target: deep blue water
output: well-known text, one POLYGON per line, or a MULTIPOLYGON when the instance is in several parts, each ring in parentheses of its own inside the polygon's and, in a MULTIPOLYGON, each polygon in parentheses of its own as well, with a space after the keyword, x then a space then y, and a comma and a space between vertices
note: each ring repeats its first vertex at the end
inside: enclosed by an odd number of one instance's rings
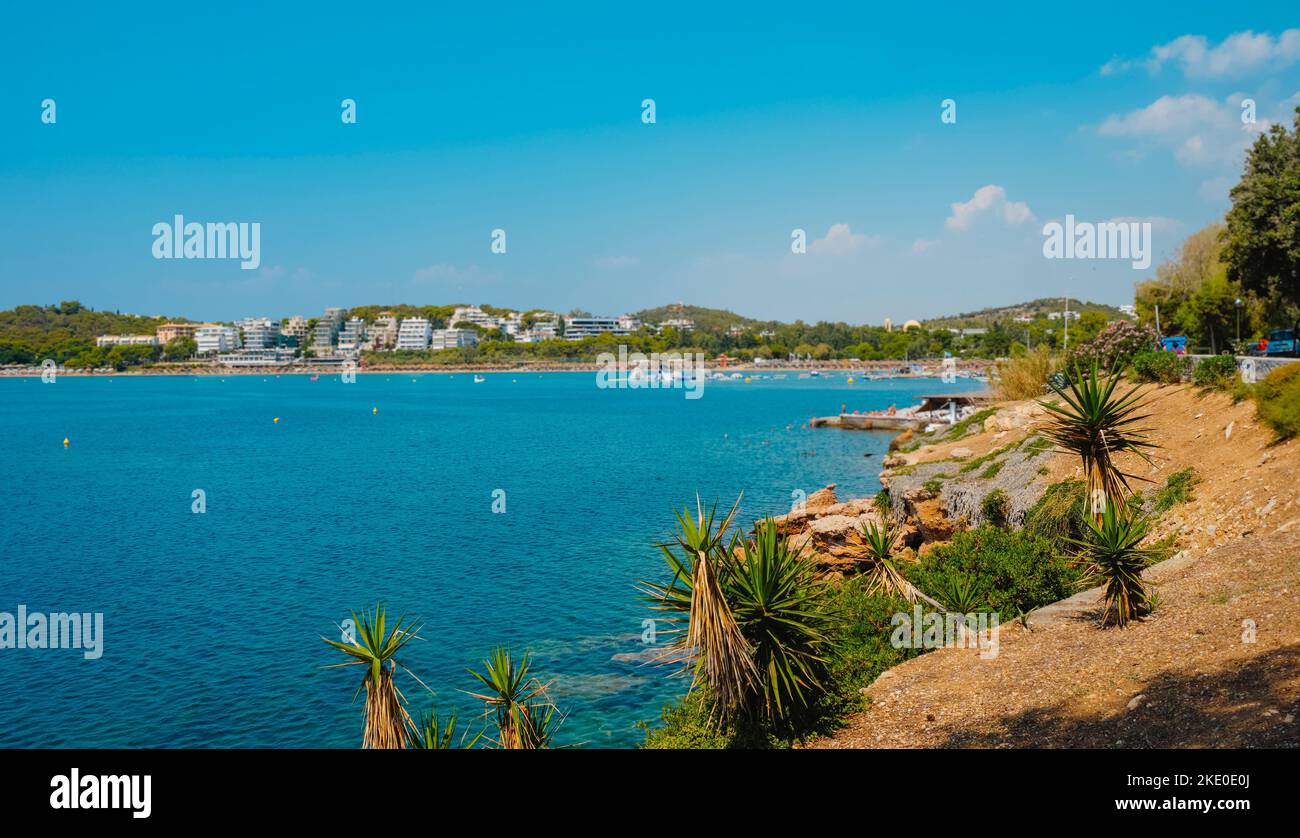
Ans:
POLYGON ((505 374, 475 385, 469 375, 362 375, 346 386, 336 376, 232 377, 0 379, 0 433, 5 449, 0 518, 0 612, 104 612, 104 655, 92 662, 73 650, 0 649, 0 746, 356 746, 361 734, 357 669, 322 669, 338 657, 318 637, 338 637, 337 623, 378 600, 424 621, 423 640, 410 646, 404 662, 437 694, 433 699, 410 679, 401 679, 416 711, 434 702, 471 720, 478 712, 467 671, 500 642, 534 652, 538 675, 554 681, 553 696, 568 715, 560 739, 595 746, 630 746, 641 738, 637 720, 657 720, 662 706, 684 690, 686 682, 611 656, 642 650, 637 579, 662 576, 663 560, 653 545, 671 534, 672 511, 699 495, 729 505, 743 489, 744 520, 788 510, 794 490, 810 492, 834 481, 842 497, 873 494, 888 434, 800 428, 811 415, 912 404, 914 394, 955 390, 934 380, 847 383, 844 377, 706 383, 702 399, 686 400, 681 390, 600 390, 591 373, 505 374), (493 490, 506 490, 506 513, 492 513, 493 490), (206 492, 206 514, 191 512, 194 489, 206 492))

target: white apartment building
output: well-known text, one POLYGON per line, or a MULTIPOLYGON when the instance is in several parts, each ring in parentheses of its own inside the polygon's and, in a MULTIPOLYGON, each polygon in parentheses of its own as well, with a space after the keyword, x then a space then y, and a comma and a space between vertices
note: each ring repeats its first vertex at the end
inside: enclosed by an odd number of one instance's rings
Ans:
POLYGON ((286 337, 294 339, 299 347, 305 348, 308 343, 308 339, 310 332, 308 320, 300 316, 296 315, 289 319, 282 329, 282 332, 286 337))
POLYGON ((366 330, 364 321, 360 318, 354 317, 348 320, 339 331, 337 341, 337 347, 340 352, 353 353, 359 351, 366 338, 366 330))
POLYGON ((155 346, 160 344, 156 335, 103 335, 96 338, 96 347, 104 347, 138 345, 148 345, 155 346))
POLYGON ((468 322, 486 329, 499 329, 503 323, 503 319, 486 313, 476 306, 460 307, 455 309, 447 325, 454 327, 458 322, 468 322))
POLYGON ((530 328, 517 332, 514 337, 516 342, 525 343, 536 343, 546 340, 555 339, 558 335, 558 321, 542 321, 534 322, 530 328))
POLYGON ((280 328, 278 321, 273 321, 267 318, 247 318, 236 323, 242 332, 242 345, 249 349, 265 349, 274 348, 279 344, 280 328))
POLYGON ((433 331, 431 337, 430 348, 436 350, 478 346, 478 335, 475 331, 466 329, 445 329, 433 331))
POLYGON ((631 334, 640 328, 640 321, 633 317, 625 315, 617 318, 592 316, 586 317, 566 317, 564 339, 571 341, 577 341, 587 337, 592 337, 605 333, 610 333, 617 336, 625 336, 631 334))
POLYGON ((391 315, 381 315, 368 330, 368 339, 367 344, 370 349, 381 351, 395 348, 397 344, 399 329, 398 319, 391 315))
POLYGON ((204 326, 195 331, 195 338, 198 354, 211 354, 223 352, 227 352, 241 348, 242 344, 238 328, 225 326, 204 326))
POLYGON ((659 324, 658 331, 662 332, 665 328, 673 328, 679 331, 693 331, 696 325, 692 319, 677 318, 666 320, 659 324))
POLYGON ((424 350, 429 348, 432 331, 430 321, 424 318, 406 318, 401 322, 397 337, 396 349, 401 350, 407 349, 424 350))
POLYGON ((332 354, 335 345, 339 329, 343 319, 344 310, 340 308, 327 308, 323 317, 318 320, 313 337, 313 349, 318 354, 332 354))
POLYGON ((218 355, 218 362, 225 366, 236 367, 264 367, 268 366, 279 367, 287 366, 293 362, 296 354, 292 348, 253 348, 226 354, 218 355))

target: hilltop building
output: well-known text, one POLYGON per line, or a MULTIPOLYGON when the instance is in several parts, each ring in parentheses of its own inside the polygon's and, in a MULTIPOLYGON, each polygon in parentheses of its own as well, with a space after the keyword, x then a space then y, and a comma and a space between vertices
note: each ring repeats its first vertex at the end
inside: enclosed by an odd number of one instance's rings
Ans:
POLYGON ((478 346, 478 334, 474 330, 464 329, 445 329, 432 332, 429 347, 434 350, 438 350, 478 346))
POLYGON ((205 326, 210 326, 215 324, 183 323, 168 323, 157 327, 156 334, 159 344, 165 345, 180 337, 194 338, 196 331, 205 326))
POLYGON ((396 344, 396 350, 425 350, 429 348, 432 332, 429 320, 422 318, 406 318, 400 323, 396 344))
POLYGON ((564 339, 570 341, 577 341, 585 338, 607 333, 617 336, 625 336, 631 334, 640 328, 640 321, 628 314, 617 318, 592 316, 578 317, 565 317, 564 339))

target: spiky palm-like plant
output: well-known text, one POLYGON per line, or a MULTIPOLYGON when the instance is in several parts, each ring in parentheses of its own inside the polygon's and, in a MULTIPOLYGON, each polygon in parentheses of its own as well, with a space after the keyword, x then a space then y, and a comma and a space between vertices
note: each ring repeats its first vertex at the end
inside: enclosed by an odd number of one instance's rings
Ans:
POLYGON ((1123 471, 1115 460, 1118 455, 1132 452, 1150 464, 1146 449, 1159 447, 1148 439, 1149 430, 1139 426, 1149 415, 1137 412, 1144 407, 1138 384, 1117 396, 1116 391, 1120 378, 1115 369, 1103 376, 1094 360, 1090 375, 1082 375, 1076 366, 1074 377, 1063 385, 1055 380, 1048 383, 1065 405, 1039 402, 1052 416, 1044 433, 1061 451, 1077 454, 1081 458, 1094 521, 1100 521, 1105 498, 1119 501, 1132 492, 1128 479, 1146 479, 1123 471))
POLYGON ((487 690, 483 693, 469 693, 486 704, 483 718, 491 718, 497 730, 496 746, 503 749, 540 749, 549 747, 558 727, 554 706, 547 696, 547 687, 530 674, 530 657, 526 652, 516 664, 509 649, 497 646, 483 663, 483 672, 468 670, 487 690))
POLYGON ((678 528, 676 542, 683 555, 678 555, 669 544, 659 545, 674 576, 669 585, 641 582, 653 609, 670 613, 669 623, 685 619, 688 624, 683 634, 679 628, 674 645, 694 657, 692 690, 705 682, 712 691, 718 709, 724 717, 744 705, 759 679, 752 648, 739 627, 724 592, 723 579, 734 556, 738 538, 727 541, 727 534, 739 506, 739 499, 722 521, 715 523, 716 505, 706 514, 697 495, 697 513, 693 518, 687 508, 676 515, 678 528))
POLYGON ((886 518, 881 525, 873 521, 860 527, 859 538, 865 553, 858 560, 868 593, 881 593, 900 596, 912 603, 919 599, 941 609, 941 604, 926 595, 908 581, 900 570, 895 552, 903 528, 895 519, 886 518))
POLYGON ((351 615, 356 633, 347 643, 321 637, 326 643, 349 657, 345 662, 327 665, 327 668, 354 666, 364 666, 365 674, 354 698, 364 690, 366 695, 364 712, 365 722, 362 741, 362 748, 400 749, 406 747, 408 730, 414 725, 405 708, 406 699, 394 682, 395 671, 400 665, 396 655, 412 640, 417 638, 419 627, 412 622, 403 627, 404 617, 400 617, 388 632, 385 607, 377 603, 373 614, 351 615))
POLYGON ((988 608, 987 588, 972 576, 962 574, 945 578, 938 593, 938 597, 946 611, 969 615, 988 608))
POLYGON ((821 680, 828 662, 826 651, 831 620, 825 607, 827 584, 818 580, 814 563, 806 557, 802 545, 793 542, 774 520, 766 519, 756 526, 753 539, 746 542, 743 553, 730 567, 722 586, 740 629, 752 648, 759 677, 750 707, 771 719, 785 718, 793 709, 805 707, 824 689, 821 680))
POLYGON ((424 750, 455 749, 472 746, 477 737, 465 746, 464 735, 457 737, 458 717, 454 712, 446 718, 441 718, 436 710, 432 708, 427 716, 422 715, 418 723, 410 729, 410 748, 424 750))
POLYGON ((1141 576, 1143 571, 1155 558, 1155 550, 1138 546, 1149 532, 1150 521, 1128 509, 1123 502, 1108 501, 1099 520, 1085 519, 1086 531, 1082 539, 1067 539, 1080 548, 1079 560, 1084 563, 1086 573, 1082 584, 1086 587, 1102 582, 1105 586, 1102 626, 1113 624, 1123 628, 1137 616, 1150 610, 1150 597, 1141 576))

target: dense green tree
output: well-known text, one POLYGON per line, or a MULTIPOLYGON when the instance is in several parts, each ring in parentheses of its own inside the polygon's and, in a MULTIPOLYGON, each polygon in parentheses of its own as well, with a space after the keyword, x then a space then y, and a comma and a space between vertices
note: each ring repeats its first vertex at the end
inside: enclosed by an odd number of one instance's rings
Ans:
POLYGON ((1298 106, 1293 119, 1293 130, 1277 123, 1259 137, 1248 153, 1242 180, 1230 191, 1232 206, 1228 213, 1223 256, 1229 279, 1261 297, 1275 299, 1281 304, 1273 308, 1273 323, 1293 321, 1300 306, 1300 110, 1298 106))

